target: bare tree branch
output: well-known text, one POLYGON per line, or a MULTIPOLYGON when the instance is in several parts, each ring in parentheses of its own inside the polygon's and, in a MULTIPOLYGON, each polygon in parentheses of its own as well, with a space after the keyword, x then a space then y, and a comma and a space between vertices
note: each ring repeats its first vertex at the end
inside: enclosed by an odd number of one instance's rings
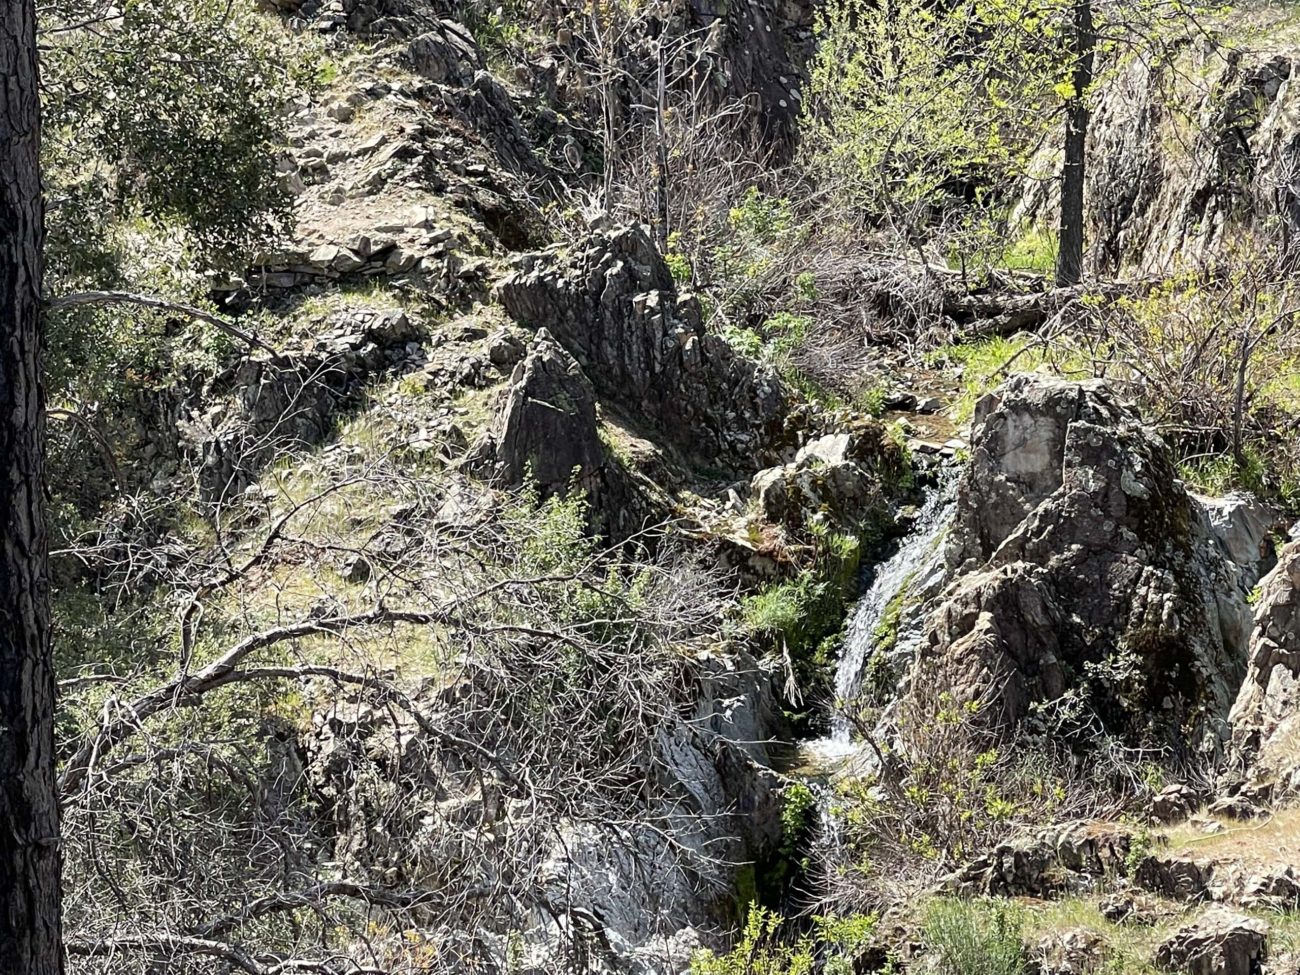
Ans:
POLYGON ((47 311, 56 311, 69 308, 108 304, 130 304, 155 310, 177 313, 212 326, 254 348, 278 355, 278 351, 267 343, 241 329, 226 319, 190 305, 168 301, 155 297, 120 291, 91 291, 72 294, 48 300, 46 304, 47 311))

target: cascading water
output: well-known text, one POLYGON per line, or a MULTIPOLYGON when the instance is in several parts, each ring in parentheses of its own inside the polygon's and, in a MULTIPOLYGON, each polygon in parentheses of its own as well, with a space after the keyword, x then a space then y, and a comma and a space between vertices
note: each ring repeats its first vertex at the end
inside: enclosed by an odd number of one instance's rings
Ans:
MULTIPOLYGON (((953 508, 953 477, 946 476, 929 491, 910 531, 901 541, 896 552, 876 568, 867 591, 857 603, 848 627, 835 678, 835 696, 837 701, 849 707, 861 690, 864 668, 877 640, 877 632, 892 603, 904 589, 914 582, 936 550, 936 543, 950 520, 953 508)), ((827 757, 845 757, 855 751, 850 741, 851 723, 843 707, 837 707, 832 715, 829 738, 812 744, 813 750, 827 757)))

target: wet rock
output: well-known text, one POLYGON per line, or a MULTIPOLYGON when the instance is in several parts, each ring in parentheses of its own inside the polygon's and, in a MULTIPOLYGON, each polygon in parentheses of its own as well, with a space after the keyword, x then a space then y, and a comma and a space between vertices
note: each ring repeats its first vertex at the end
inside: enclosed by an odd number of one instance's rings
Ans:
POLYGON ((1267 957, 1268 926, 1262 921, 1221 908, 1211 908, 1194 922, 1179 929, 1158 947, 1155 954, 1155 961, 1161 968, 1191 975, 1258 975, 1267 957))
POLYGON ((1228 712, 1243 671, 1246 596, 1255 565, 1240 566, 1228 559, 1207 514, 1180 482, 1170 450, 1106 384, 1018 375, 981 400, 974 415, 970 463, 959 484, 956 521, 948 546, 955 581, 937 600, 912 686, 950 686, 958 700, 991 700, 985 721, 1016 724, 1036 709, 1036 720, 1053 721, 1052 703, 1077 694, 1108 730, 1132 740, 1155 738, 1181 743, 1190 725, 1195 748, 1214 755, 1226 737, 1228 712), (1123 703, 1111 691, 1129 667, 1141 688, 1139 701, 1123 703))

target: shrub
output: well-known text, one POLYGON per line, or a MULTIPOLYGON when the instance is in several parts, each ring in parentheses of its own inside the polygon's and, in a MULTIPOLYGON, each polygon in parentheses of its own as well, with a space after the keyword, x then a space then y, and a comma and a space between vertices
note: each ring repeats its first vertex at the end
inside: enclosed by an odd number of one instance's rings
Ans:
POLYGON ((853 970, 852 959, 869 942, 878 921, 872 914, 860 914, 844 917, 831 915, 813 917, 812 932, 795 933, 790 930, 792 923, 771 911, 756 906, 749 913, 739 941, 731 951, 721 955, 708 950, 697 952, 691 962, 690 975, 808 975, 819 970, 830 975, 849 975, 853 970))
POLYGON ((992 901, 975 901, 941 898, 933 901, 927 907, 923 927, 926 943, 936 958, 940 975, 1021 975, 1026 969, 1023 955, 1022 934, 1025 916, 1019 908, 1009 903, 992 901))

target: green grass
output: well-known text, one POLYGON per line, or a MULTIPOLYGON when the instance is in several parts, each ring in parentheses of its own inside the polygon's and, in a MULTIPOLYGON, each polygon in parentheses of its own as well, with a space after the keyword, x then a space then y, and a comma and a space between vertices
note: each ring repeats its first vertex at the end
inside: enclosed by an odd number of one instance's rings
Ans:
POLYGON ((955 364, 963 368, 963 391, 951 407, 949 415, 958 426, 969 421, 980 398, 1014 374, 1046 371, 1066 379, 1085 379, 1093 375, 1090 363, 1080 352, 1065 346, 1050 347, 1025 336, 994 336, 973 342, 947 346, 929 354, 926 359, 930 365, 955 364))
POLYGON ((927 905, 922 927, 924 939, 937 965, 938 975, 1022 975, 1027 970, 1022 945, 1022 933, 1026 921, 1024 909, 1008 901, 937 898, 927 905))
POLYGON ((1176 924, 1172 921, 1152 926, 1140 924, 1115 924, 1100 914, 1095 894, 1092 898, 1068 897, 1057 901, 1037 903, 1028 912, 1025 929, 1029 941, 1036 942, 1052 933, 1079 930, 1089 932, 1100 938, 1104 945, 1104 959, 1098 975, 1154 975, 1158 970, 1151 961, 1156 947, 1176 924))
POLYGON ((1011 270, 1032 272, 1048 276, 1054 272, 1059 246, 1057 235, 1034 227, 1006 248, 1001 256, 1001 264, 1011 270))

